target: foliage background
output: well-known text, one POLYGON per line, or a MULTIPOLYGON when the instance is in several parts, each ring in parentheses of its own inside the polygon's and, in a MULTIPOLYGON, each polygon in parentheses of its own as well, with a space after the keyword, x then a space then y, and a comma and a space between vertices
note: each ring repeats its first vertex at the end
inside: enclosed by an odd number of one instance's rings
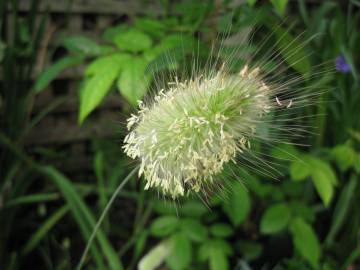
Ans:
MULTIPOLYGON (((359 49, 360 45, 359 20, 359 1, 289 1, 284 0, 260 1, 163 1, 155 2, 164 14, 155 17, 149 14, 134 17, 105 29, 99 43, 83 36, 65 36, 59 46, 66 51, 65 55, 35 79, 35 83, 31 79, 41 40, 43 40, 46 11, 40 20, 35 20, 40 1, 29 1, 31 7, 26 16, 19 16, 17 0, 0 2, 1 22, 0 58, 1 66, 0 113, 1 117, 0 148, 0 269, 28 269, 29 265, 35 269, 71 269, 75 268, 96 221, 114 190, 131 170, 133 164, 122 154, 120 141, 124 134, 124 124, 120 124, 114 139, 93 138, 91 155, 93 162, 93 172, 87 180, 72 178, 60 171, 44 149, 37 151, 27 149, 24 145, 25 136, 52 107, 36 115, 31 114, 33 100, 63 71, 73 66, 84 66, 83 77, 78 87, 79 99, 78 124, 83 125, 108 93, 118 93, 125 99, 120 114, 127 116, 133 111, 137 100, 149 94, 153 86, 153 75, 160 72, 165 76, 181 67, 190 65, 193 51, 199 52, 199 59, 207 59, 210 53, 209 42, 255 27, 259 30, 245 49, 251 52, 260 48, 266 34, 273 33, 266 48, 279 44, 277 48, 292 73, 304 76, 303 85, 309 92, 327 88, 320 98, 319 104, 309 111, 299 111, 299 115, 309 114, 314 115, 312 126, 316 127, 317 136, 310 136, 302 141, 312 147, 291 147, 281 144, 269 150, 269 154, 283 159, 281 181, 274 181, 250 169, 236 168, 236 174, 244 181, 240 183, 233 178, 232 188, 224 200, 215 195, 210 201, 211 211, 199 198, 191 197, 174 203, 160 199, 154 191, 144 191, 142 181, 135 176, 119 195, 96 238, 85 264, 85 269, 266 269, 358 269, 360 254, 360 214, 358 206, 360 199, 360 155, 359 151, 360 129, 359 49), (11 38, 5 32, 5 16, 8 7, 12 10, 13 34, 11 38), (335 58, 342 55, 351 69, 346 73, 335 70, 335 58), (312 77, 318 70, 318 63, 323 63, 332 71, 312 77), (293 49, 315 35, 301 50, 293 49)), ((232 62, 235 68, 243 64, 244 58, 232 62)), ((56 157, 59 162, 67 158, 59 152, 56 157)), ((220 56, 226 58, 230 55, 224 50, 220 56)))

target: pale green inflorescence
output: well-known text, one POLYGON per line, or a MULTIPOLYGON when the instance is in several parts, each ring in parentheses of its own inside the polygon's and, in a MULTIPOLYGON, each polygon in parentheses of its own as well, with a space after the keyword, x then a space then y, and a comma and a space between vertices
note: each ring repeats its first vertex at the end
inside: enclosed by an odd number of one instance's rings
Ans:
POLYGON ((205 78, 200 77, 190 81, 170 83, 167 92, 161 91, 148 107, 139 101, 139 113, 128 118, 128 128, 130 132, 125 139, 124 151, 132 158, 139 158, 141 162, 139 175, 144 175, 147 182, 145 188, 158 187, 165 195, 169 195, 174 198, 184 195, 191 191, 199 192, 207 189, 216 182, 216 177, 223 169, 225 164, 231 161, 235 162, 235 156, 249 149, 251 137, 255 134, 258 121, 271 110, 272 104, 270 100, 271 90, 262 80, 258 74, 258 68, 249 70, 246 65, 238 75, 229 75, 222 71, 211 77, 205 78))

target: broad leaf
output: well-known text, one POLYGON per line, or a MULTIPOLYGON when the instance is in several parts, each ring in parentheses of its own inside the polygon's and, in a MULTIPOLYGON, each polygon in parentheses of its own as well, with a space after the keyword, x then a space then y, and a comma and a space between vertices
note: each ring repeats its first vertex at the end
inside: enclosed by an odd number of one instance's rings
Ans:
POLYGON ((234 182, 231 192, 229 195, 229 200, 224 203, 223 207, 224 211, 228 216, 233 224, 234 225, 236 226, 241 224, 247 217, 250 211, 251 207, 251 200, 248 191, 238 182, 234 182))
POLYGON ((305 162, 301 160, 297 160, 293 162, 292 162, 290 166, 290 175, 292 180, 296 181, 300 181, 305 179, 310 176, 311 172, 311 170, 308 164, 305 162))
POLYGON ((63 58, 56 62, 45 70, 39 77, 36 81, 33 90, 37 93, 38 93, 44 90, 61 72, 68 68, 79 64, 83 62, 83 57, 77 56, 67 56, 63 58))
POLYGON ((152 235, 159 237, 161 237, 166 236, 170 234, 178 227, 179 221, 177 217, 173 216, 163 216, 154 220, 152 224, 150 230, 152 235))
POLYGON ((170 239, 170 244, 169 242, 170 248, 170 252, 167 258, 166 257, 166 262, 169 267, 174 270, 188 269, 189 265, 191 261, 192 251, 192 246, 190 240, 182 233, 178 233, 173 235, 170 239))
POLYGON ((312 265, 314 269, 318 269, 318 266, 321 253, 320 245, 318 240, 316 234, 310 225, 306 223, 303 219, 299 218, 295 218, 290 225, 290 231, 292 235, 293 241, 295 248, 300 254, 304 258, 312 265))
MULTIPOLYGON (((94 63, 90 65, 86 72, 87 75, 92 75, 85 81, 84 86, 81 90, 80 97, 80 105, 79 122, 82 123, 87 116, 98 106, 110 89, 118 75, 123 65, 120 60, 120 54, 118 57, 110 56, 98 59, 94 63)), ((128 55, 123 55, 123 60, 126 61, 128 55)))
POLYGON ((151 47, 152 45, 152 41, 150 37, 146 34, 138 30, 134 29, 131 29, 123 33, 121 33, 115 36, 113 40, 117 47, 123 50, 133 52, 138 52, 143 51, 151 47))
POLYGON ((284 229, 288 224, 291 216, 291 212, 289 206, 283 203, 279 203, 272 206, 267 209, 263 215, 261 219, 260 225, 260 229, 261 233, 267 234, 271 234, 276 233, 284 229))
POLYGON ((192 219, 188 218, 190 219, 185 219, 181 221, 180 226, 186 236, 193 241, 198 242, 203 242, 207 237, 207 230, 205 226, 201 224, 198 220, 192 219))
POLYGON ((215 236, 218 237, 228 237, 232 235, 233 233, 233 229, 228 225, 224 223, 216 223, 210 227, 210 233, 215 236))
POLYGON ((63 42, 64 45, 67 50, 71 52, 85 54, 83 55, 95 56, 101 54, 102 50, 101 46, 99 45, 94 41, 90 39, 83 36, 73 36, 69 37, 66 37, 63 42))
POLYGON ((318 193, 322 200, 325 206, 328 206, 334 194, 334 186, 336 186, 338 182, 337 178, 333 170, 329 165, 329 164, 325 162, 320 159, 308 155, 304 157, 304 161, 310 166, 311 172, 312 180, 318 193))
POLYGON ((146 92, 148 86, 150 81, 150 77, 145 75, 145 69, 147 65, 147 61, 142 58, 137 57, 133 57, 129 59, 127 64, 122 71, 119 78, 117 82, 118 89, 123 96, 133 105, 137 105, 137 101, 142 99, 142 98, 146 92))
POLYGON ((344 144, 345 145, 339 145, 335 147, 331 150, 331 153, 337 164, 342 171, 346 171, 348 169, 354 164, 356 156, 356 154, 353 148, 348 145, 344 144))

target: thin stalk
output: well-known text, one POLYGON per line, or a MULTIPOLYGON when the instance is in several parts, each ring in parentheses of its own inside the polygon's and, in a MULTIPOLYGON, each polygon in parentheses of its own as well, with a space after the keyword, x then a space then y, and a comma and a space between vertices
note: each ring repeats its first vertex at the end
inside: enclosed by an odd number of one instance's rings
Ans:
POLYGON ((82 255, 79 263, 76 269, 79 270, 81 269, 85 261, 87 254, 96 235, 96 234, 100 227, 106 215, 110 209, 116 198, 119 193, 125 185, 131 178, 137 170, 138 170, 139 166, 136 166, 127 176, 123 181, 117 188, 114 193, 109 200, 100 217, 97 222, 89 239, 85 249, 82 255))

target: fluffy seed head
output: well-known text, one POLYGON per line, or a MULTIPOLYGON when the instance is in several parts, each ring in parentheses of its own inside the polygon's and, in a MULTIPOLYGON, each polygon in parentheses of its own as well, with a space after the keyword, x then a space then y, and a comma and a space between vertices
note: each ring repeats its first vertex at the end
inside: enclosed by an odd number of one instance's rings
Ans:
POLYGON ((221 69, 215 74, 204 77, 199 76, 190 80, 181 82, 177 80, 169 84, 169 89, 160 91, 151 104, 146 106, 140 101, 138 115, 132 115, 128 120, 129 133, 125 138, 123 147, 126 154, 132 158, 138 158, 141 163, 139 175, 144 175, 147 183, 145 188, 157 187, 165 194, 175 198, 191 191, 199 192, 216 183, 218 174, 223 170, 225 164, 229 162, 235 162, 235 155, 241 155, 251 147, 250 141, 257 131, 257 123, 275 107, 273 99, 274 93, 273 87, 267 85, 259 73, 259 69, 245 67, 237 74, 229 74, 221 69))

